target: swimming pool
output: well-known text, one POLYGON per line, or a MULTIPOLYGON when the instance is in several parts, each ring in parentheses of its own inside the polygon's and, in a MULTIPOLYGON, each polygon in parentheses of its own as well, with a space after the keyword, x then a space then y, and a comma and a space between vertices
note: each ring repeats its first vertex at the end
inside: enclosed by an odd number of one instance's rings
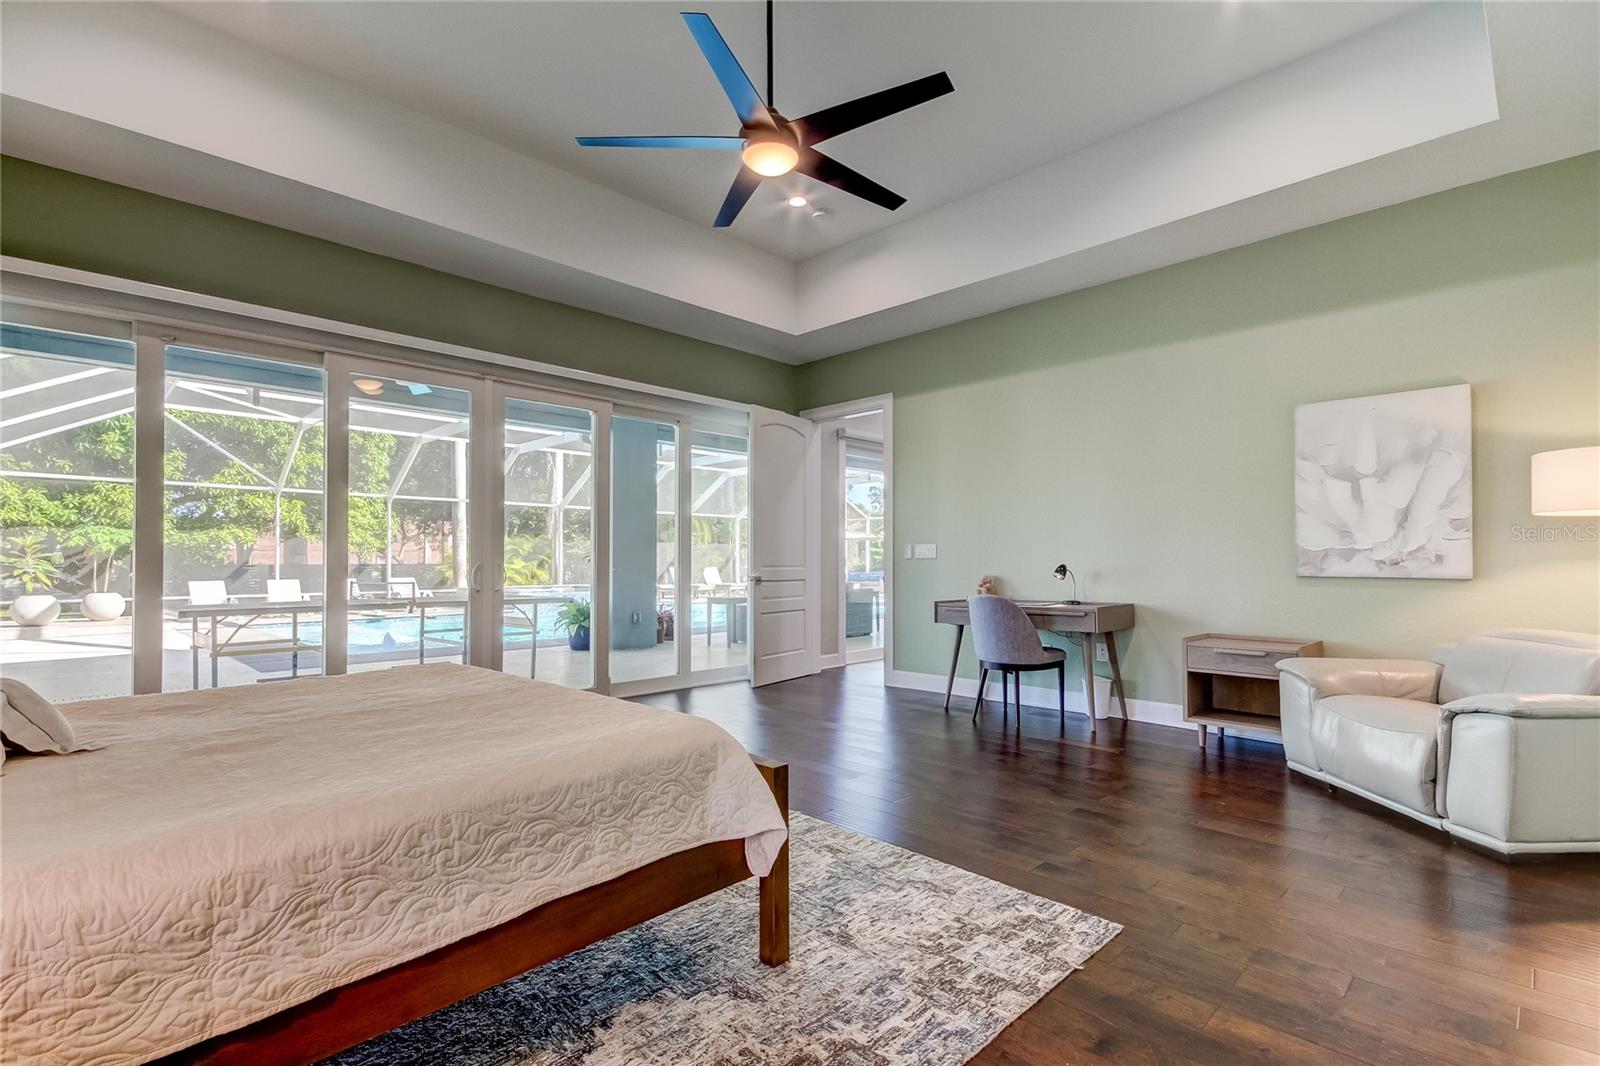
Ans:
MULTIPOLYGON (((348 622, 348 646, 351 653, 417 649, 421 640, 421 618, 417 614, 353 615, 348 622)), ((460 611, 430 611, 427 616, 426 641, 429 649, 459 647, 463 637, 463 616, 460 611)), ((518 608, 507 606, 504 613, 508 623, 501 628, 504 647, 527 647, 530 643, 528 626, 518 608)), ((567 631, 557 623, 558 605, 543 605, 538 613, 537 639, 540 644, 563 642, 567 639, 567 631)), ((286 621, 254 624, 249 630, 266 636, 288 638, 292 631, 291 623, 286 621)), ((304 620, 299 625, 300 641, 315 644, 322 643, 322 624, 320 620, 304 620)), ((691 630, 703 634, 706 627, 707 604, 694 603, 691 612, 691 630)), ((726 606, 715 605, 711 614, 713 628, 724 628, 726 623, 726 606)))

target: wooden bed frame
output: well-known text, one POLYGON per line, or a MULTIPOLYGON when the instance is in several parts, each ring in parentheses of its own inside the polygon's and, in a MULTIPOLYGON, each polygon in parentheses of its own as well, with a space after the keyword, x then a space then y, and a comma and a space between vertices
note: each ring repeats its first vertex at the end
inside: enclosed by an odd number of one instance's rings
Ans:
MULTIPOLYGON (((604 883, 555 899, 518 917, 420 957, 343 986, 233 1032, 216 1037, 161 1059, 160 1063, 250 1064, 254 1066, 303 1066, 363 1042, 593 943, 749 878, 742 839, 719 841, 669 856, 604 883)), ((769 875, 759 880, 759 954, 761 962, 776 967, 789 959, 789 845, 785 842, 769 875)), ((755 762, 788 821, 788 765, 755 758, 755 762)))

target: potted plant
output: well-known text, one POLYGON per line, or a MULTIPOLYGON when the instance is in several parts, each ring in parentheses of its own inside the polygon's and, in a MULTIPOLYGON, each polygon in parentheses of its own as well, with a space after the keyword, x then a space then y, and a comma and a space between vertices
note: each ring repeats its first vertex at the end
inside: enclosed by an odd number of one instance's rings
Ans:
POLYGON ((590 605, 587 601, 573 600, 563 604, 557 615, 557 623, 568 632, 569 648, 574 651, 588 651, 590 647, 590 605))
POLYGON ((674 619, 673 610, 669 607, 659 607, 656 616, 657 626, 657 644, 674 639, 674 619))
POLYGON ((33 627, 48 625, 60 614, 60 604, 50 591, 39 592, 35 590, 51 590, 55 579, 60 575, 62 559, 59 552, 44 550, 42 539, 33 534, 13 539, 0 559, 0 566, 24 588, 24 594, 13 600, 10 610, 11 619, 20 626, 33 627))
POLYGON ((109 621, 121 617, 126 608, 126 598, 120 594, 109 590, 111 575, 115 563, 128 552, 132 544, 132 531, 124 527, 114 526, 92 525, 79 528, 72 533, 67 542, 69 546, 81 548, 92 564, 91 590, 83 596, 80 606, 81 613, 92 621, 109 621))

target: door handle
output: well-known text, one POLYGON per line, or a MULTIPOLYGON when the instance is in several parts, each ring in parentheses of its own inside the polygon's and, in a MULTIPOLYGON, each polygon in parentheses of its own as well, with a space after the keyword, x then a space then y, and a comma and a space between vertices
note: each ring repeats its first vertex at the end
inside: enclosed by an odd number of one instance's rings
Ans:
POLYGON ((474 565, 471 569, 470 583, 472 592, 481 592, 481 577, 483 564, 479 563, 474 565))
POLYGON ((763 577, 759 575, 753 575, 751 579, 753 584, 759 584, 763 583, 763 577))
POLYGON ((504 590, 507 573, 504 564, 497 564, 497 589, 504 590))

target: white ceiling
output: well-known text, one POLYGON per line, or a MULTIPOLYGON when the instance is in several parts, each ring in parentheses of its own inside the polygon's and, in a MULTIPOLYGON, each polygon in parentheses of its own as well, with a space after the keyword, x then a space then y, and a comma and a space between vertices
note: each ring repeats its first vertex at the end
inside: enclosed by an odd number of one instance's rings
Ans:
MULTIPOLYGON (((1308 2, 1293 5, 1188 3, 1023 3, 793 2, 775 5, 775 87, 779 109, 791 118, 940 70, 949 71, 957 93, 831 141, 823 150, 907 197, 909 203, 892 213, 797 176, 766 183, 728 234, 787 260, 800 261, 1062 156, 1412 10, 1417 3, 1308 2), (821 221, 784 205, 798 191, 829 212, 821 221)), ((575 135, 662 133, 737 134, 739 124, 679 17, 680 3, 208 2, 171 3, 170 10, 647 203, 704 226, 714 218, 739 163, 723 153, 579 149, 575 135)), ((759 0, 688 5, 710 13, 754 83, 765 93, 764 12, 759 0)))
MULTIPOLYGON (((910 198, 893 214, 819 187, 824 220, 780 206, 781 187, 763 191, 729 232, 709 228, 735 165, 724 154, 577 149, 576 133, 735 132, 735 120, 670 3, 7 3, 0 5, 0 151, 793 363, 822 357, 1600 147, 1600 3, 786 3, 777 8, 777 103, 792 116, 943 69, 957 92, 828 143, 828 152, 910 198)), ((765 83, 759 3, 708 6, 757 85, 765 83)))

